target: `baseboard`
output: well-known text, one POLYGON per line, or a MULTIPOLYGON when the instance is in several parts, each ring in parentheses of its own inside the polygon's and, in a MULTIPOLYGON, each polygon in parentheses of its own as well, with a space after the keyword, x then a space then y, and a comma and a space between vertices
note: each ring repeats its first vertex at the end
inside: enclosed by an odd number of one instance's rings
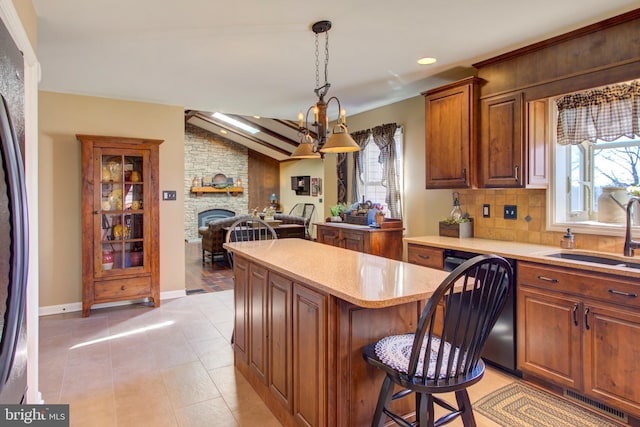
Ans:
MULTIPOLYGON (((75 303, 47 306, 43 306, 39 308, 39 316, 43 316, 82 311, 82 302, 75 302, 75 303)), ((148 300, 147 298, 141 299, 131 300, 97 304, 92 305, 92 309, 104 308, 128 305, 148 300)), ((164 300, 178 298, 186 296, 186 290, 177 290, 175 291, 171 291, 161 292, 160 297, 160 301, 164 300)))

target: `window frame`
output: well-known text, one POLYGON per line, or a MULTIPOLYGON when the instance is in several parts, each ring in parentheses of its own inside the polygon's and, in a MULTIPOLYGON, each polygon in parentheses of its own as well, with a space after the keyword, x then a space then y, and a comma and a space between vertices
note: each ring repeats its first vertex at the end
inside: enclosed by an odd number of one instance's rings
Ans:
MULTIPOLYGON (((593 145, 581 145, 584 158, 583 162, 584 166, 582 173, 583 191, 583 205, 587 209, 582 211, 576 211, 576 215, 586 219, 576 222, 557 220, 559 206, 566 214, 567 206, 571 206, 569 187, 571 183, 570 177, 571 165, 571 156, 558 154, 559 149, 556 134, 558 115, 554 100, 559 97, 552 97, 548 99, 550 105, 549 112, 549 122, 550 122, 548 138, 550 142, 549 186, 547 195, 546 230, 564 232, 568 228, 577 233, 610 236, 624 236, 626 231, 626 223, 609 223, 599 222, 594 219, 588 219, 589 215, 596 213, 592 208, 595 203, 594 196, 595 162, 593 161, 594 151, 593 145), (566 195, 561 192, 562 183, 555 182, 561 176, 566 177, 565 184, 566 195)), ((635 230, 640 226, 633 226, 635 230)))
MULTIPOLYGON (((397 158, 396 159, 396 168, 398 175, 398 181, 400 192, 400 211, 404 216, 404 151, 404 134, 402 126, 398 126, 394 135, 394 140, 397 158)), ((391 214, 388 206, 385 201, 386 197, 386 187, 378 186, 385 189, 383 200, 372 200, 367 194, 366 190, 368 182, 366 178, 367 174, 367 165, 368 163, 365 154, 370 147, 375 146, 377 153, 381 152, 373 140, 373 136, 369 135, 368 143, 361 152, 363 169, 362 174, 364 184, 362 190, 366 200, 370 200, 375 203, 380 203, 384 205, 384 211, 386 218, 391 214)), ((376 160, 376 164, 382 167, 376 160)), ((353 201, 357 203, 361 201, 353 201)))

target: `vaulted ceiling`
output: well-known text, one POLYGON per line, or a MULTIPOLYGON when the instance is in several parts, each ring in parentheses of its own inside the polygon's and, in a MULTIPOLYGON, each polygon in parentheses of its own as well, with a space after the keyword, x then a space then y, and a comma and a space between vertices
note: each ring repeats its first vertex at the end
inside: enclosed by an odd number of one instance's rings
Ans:
MULTIPOLYGON (((243 143, 254 144, 257 152, 264 143, 273 145, 268 154, 279 159, 294 148, 287 140, 298 142, 297 131, 286 124, 315 102, 316 65, 313 22, 330 19, 328 81, 332 84, 328 96, 338 96, 348 116, 415 96, 421 92, 458 78, 474 63, 599 21, 638 8, 638 0, 547 0, 525 1, 501 0, 403 0, 396 2, 363 0, 308 2, 297 0, 243 0, 236 2, 217 0, 160 1, 156 0, 32 0, 38 19, 38 40, 37 53, 42 69, 41 90, 183 106, 189 113, 188 121, 203 126, 217 126, 204 117, 214 111, 243 117, 266 130, 251 138, 242 137, 243 143), (426 66, 417 65, 416 60, 425 56, 437 57, 437 63, 426 66), (253 115, 272 119, 252 119, 253 115)), ((241 137, 227 129, 229 139, 241 137)))

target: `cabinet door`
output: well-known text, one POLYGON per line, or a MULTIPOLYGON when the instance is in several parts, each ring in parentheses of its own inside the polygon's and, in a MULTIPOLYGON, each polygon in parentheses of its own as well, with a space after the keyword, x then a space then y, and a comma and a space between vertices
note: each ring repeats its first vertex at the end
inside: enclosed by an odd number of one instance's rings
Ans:
POLYGON ((523 155, 522 94, 519 92, 511 94, 488 98, 481 101, 481 142, 479 155, 480 159, 480 170, 482 186, 487 187, 523 187, 523 155))
POLYGON ((348 230, 344 229, 346 230, 341 230, 341 247, 352 250, 364 253, 370 253, 368 242, 367 238, 369 238, 367 233, 352 230, 348 230))
POLYGON ((269 276, 269 385, 270 391, 290 413, 292 406, 292 338, 292 281, 270 271, 269 276))
POLYGON ((234 329, 233 336, 234 348, 236 356, 246 363, 247 359, 248 315, 248 307, 247 300, 249 265, 246 259, 236 255, 234 258, 233 268, 234 272, 234 329))
POLYGON ((305 426, 326 426, 326 415, 327 393, 325 381, 328 377, 327 366, 327 297, 298 284, 294 284, 293 291, 293 368, 294 390, 294 405, 293 414, 297 424, 305 426))
POLYGON ((548 107, 548 100, 536 100, 527 102, 527 151, 526 155, 527 165, 527 175, 526 188, 547 188, 548 184, 548 154, 549 150, 548 107))
POLYGON ((248 364, 255 374, 262 382, 267 383, 268 367, 267 363, 268 359, 268 321, 267 298, 268 272, 266 268, 250 263, 249 266, 249 285, 248 289, 249 321, 249 327, 248 364))
POLYGON ((596 399, 627 412, 640 416, 640 387, 638 387, 638 358, 640 354, 640 315, 636 312, 605 304, 585 303, 584 325, 585 358, 584 367, 585 382, 584 388, 587 393, 596 399))
POLYGON ((93 218, 93 235, 100 244, 94 245, 94 278, 99 279, 113 278, 132 274, 149 273, 151 268, 150 258, 151 224, 149 213, 151 202, 148 186, 150 180, 149 167, 149 150, 120 149, 110 148, 95 148, 94 153, 94 182, 99 183, 93 194, 94 213, 93 218))
POLYGON ((520 285, 518 289, 517 324, 517 348, 518 368, 523 371, 551 381, 556 384, 579 390, 582 386, 582 347, 581 343, 582 311, 582 304, 579 300, 557 293, 520 285))
POLYGON ((426 188, 469 188, 472 184, 472 168, 475 156, 476 133, 475 112, 477 91, 476 89, 477 79, 472 78, 441 88, 427 92, 425 98, 425 144, 426 166, 426 188))
POLYGON ((339 230, 335 229, 326 228, 321 226, 317 226, 317 242, 339 247, 340 247, 340 234, 339 230))
POLYGON ((411 263, 433 268, 444 269, 444 250, 440 248, 435 248, 413 244, 408 244, 408 262, 411 263))

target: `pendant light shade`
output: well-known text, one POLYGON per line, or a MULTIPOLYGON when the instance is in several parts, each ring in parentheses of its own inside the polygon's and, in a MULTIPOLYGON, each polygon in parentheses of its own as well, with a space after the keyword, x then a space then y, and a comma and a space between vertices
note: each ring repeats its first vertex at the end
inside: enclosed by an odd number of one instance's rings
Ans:
POLYGON ((312 139, 309 135, 305 135, 301 140, 299 145, 291 155, 290 158, 299 159, 320 159, 321 157, 320 153, 315 151, 314 150, 312 139))
POLYGON ((358 145, 350 135, 346 126, 341 124, 335 127, 332 134, 324 145, 320 150, 322 153, 339 153, 360 151, 360 147, 358 145))

